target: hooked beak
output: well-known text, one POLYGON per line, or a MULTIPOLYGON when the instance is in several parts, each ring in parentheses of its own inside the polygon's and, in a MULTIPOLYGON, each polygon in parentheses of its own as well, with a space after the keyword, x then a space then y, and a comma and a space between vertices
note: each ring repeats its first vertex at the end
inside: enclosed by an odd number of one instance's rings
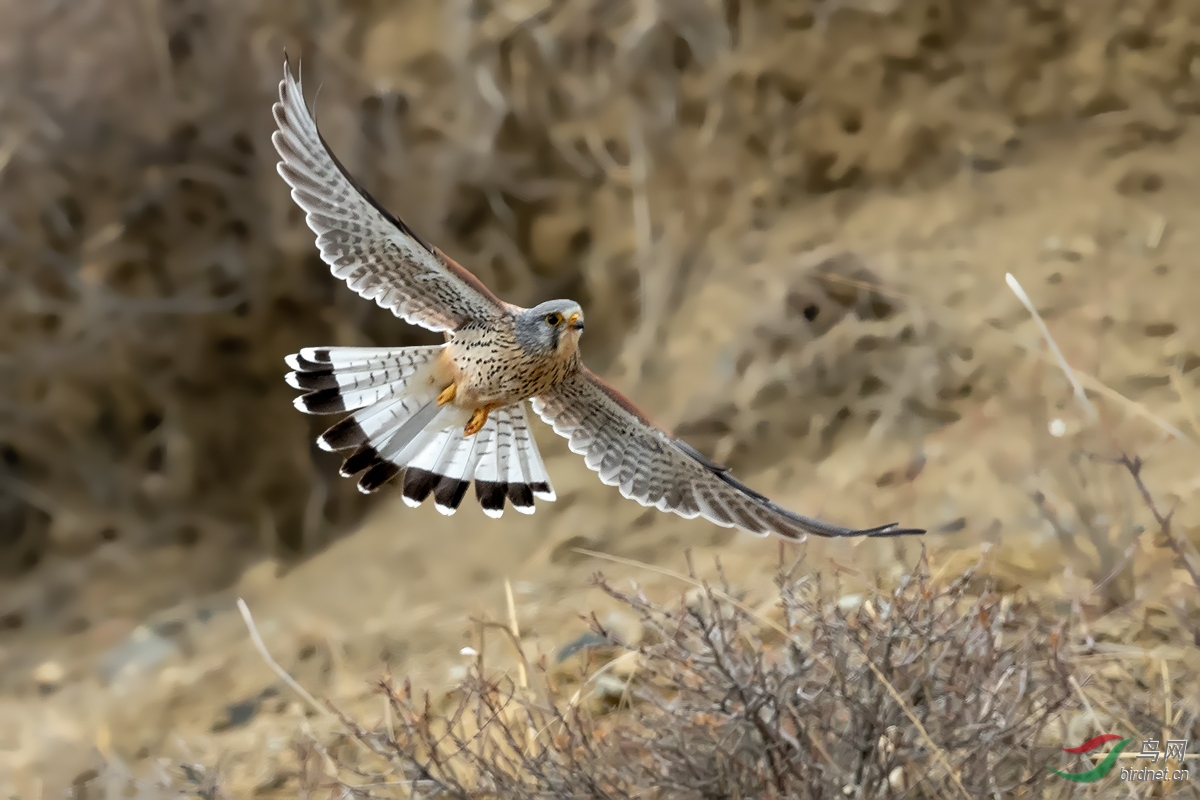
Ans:
POLYGON ((568 325, 572 330, 582 331, 584 328, 584 324, 580 317, 580 313, 575 313, 570 316, 568 320, 568 325))

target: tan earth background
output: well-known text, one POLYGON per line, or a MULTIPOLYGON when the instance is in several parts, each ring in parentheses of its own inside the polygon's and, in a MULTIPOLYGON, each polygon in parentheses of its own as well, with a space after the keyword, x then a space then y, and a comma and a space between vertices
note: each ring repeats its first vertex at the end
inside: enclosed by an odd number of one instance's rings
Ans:
MULTIPOLYGON (((1200 739, 1200 589, 1192 581, 1200 532, 1200 3, 1196 0, 405 0, 0 1, 0 797, 121 796, 112 781, 145 789, 189 764, 219 772, 227 796, 295 797, 298 741, 329 741, 338 728, 283 686, 254 647, 235 601, 244 597, 271 654, 309 690, 370 727, 383 717, 374 682, 387 672, 439 695, 462 677, 479 620, 516 620, 529 652, 552 653, 586 632, 588 612, 619 627, 624 613, 589 581, 595 571, 667 602, 692 588, 664 571, 713 574, 715 557, 753 600, 768 602, 781 544, 644 509, 601 484, 547 427, 537 432, 560 499, 531 517, 485 518, 470 496, 454 518, 399 504, 394 489, 364 500, 311 443, 323 424, 293 410, 282 357, 303 346, 434 342, 331 279, 275 168, 270 110, 287 48, 331 147, 379 200, 513 303, 573 296, 587 309, 586 360, 660 420, 757 489, 801 512, 860 527, 895 520, 929 529, 923 540, 789 543, 781 554, 855 592, 898 581, 924 550, 937 577, 977 568, 1048 620, 1081 619, 1062 635, 1085 677, 1058 740, 1085 738, 1138 702, 1148 716, 1121 735, 1200 739), (1162 513, 1174 508, 1171 549, 1126 470, 1105 461, 1124 452, 1146 459, 1145 483, 1162 513), (1033 317, 1004 282, 1008 272, 1020 281, 1088 395, 1078 400, 1033 317)), ((1128 785, 1128 796, 1200 794, 1199 777, 1186 786, 1128 785)))

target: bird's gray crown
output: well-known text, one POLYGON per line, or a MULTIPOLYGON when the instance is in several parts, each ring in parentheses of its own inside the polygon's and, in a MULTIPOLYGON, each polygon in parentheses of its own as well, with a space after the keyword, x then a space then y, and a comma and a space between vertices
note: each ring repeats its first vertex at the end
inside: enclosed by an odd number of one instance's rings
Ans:
POLYGON ((568 318, 573 314, 579 313, 582 318, 582 307, 575 301, 567 299, 555 299, 546 301, 524 311, 524 313, 535 317, 544 316, 556 312, 568 318))

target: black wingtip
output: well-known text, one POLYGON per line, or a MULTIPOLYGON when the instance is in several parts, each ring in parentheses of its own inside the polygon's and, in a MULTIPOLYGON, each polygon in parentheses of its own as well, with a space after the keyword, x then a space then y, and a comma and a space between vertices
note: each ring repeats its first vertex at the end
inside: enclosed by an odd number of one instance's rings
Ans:
POLYGON ((890 523, 886 525, 854 532, 857 535, 875 538, 889 538, 908 535, 920 535, 926 533, 926 529, 908 528, 898 528, 899 523, 890 523))
POLYGON ((800 522, 798 526, 802 531, 815 535, 830 538, 891 538, 909 535, 920 535, 926 533, 925 529, 909 528, 901 528, 895 522, 875 527, 863 529, 848 528, 801 516, 772 504, 776 512, 800 522))
MULTIPOLYGON (((291 77, 292 73, 290 65, 290 57, 286 47, 283 50, 284 61, 283 63, 284 69, 288 76, 291 77)), ((301 84, 302 76, 302 63, 298 61, 296 74, 295 75, 295 80, 298 85, 301 84)))

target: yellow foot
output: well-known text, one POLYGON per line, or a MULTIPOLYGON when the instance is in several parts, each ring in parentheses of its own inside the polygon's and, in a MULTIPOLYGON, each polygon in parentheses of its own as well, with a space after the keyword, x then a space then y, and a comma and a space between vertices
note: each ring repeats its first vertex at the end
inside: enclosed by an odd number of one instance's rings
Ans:
POLYGON ((451 402, 455 399, 457 390, 457 385, 452 383, 440 393, 437 399, 437 404, 439 407, 447 404, 451 402))
POLYGON ((490 410, 487 406, 476 410, 464 428, 464 436, 471 436, 476 434, 480 431, 487 421, 490 410))

